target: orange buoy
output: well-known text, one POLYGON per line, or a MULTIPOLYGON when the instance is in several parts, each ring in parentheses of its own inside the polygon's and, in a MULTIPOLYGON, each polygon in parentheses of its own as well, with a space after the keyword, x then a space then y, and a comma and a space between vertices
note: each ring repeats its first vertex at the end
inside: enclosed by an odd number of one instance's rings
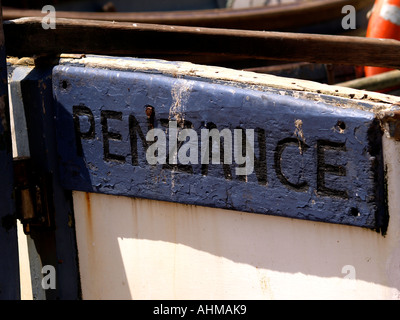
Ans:
MULTIPOLYGON (((393 39, 400 40, 400 0, 376 0, 369 20, 366 37, 379 38, 393 39)), ((364 68, 365 76, 369 76, 385 72, 392 70, 392 69, 377 67, 371 67, 367 66, 364 68)))

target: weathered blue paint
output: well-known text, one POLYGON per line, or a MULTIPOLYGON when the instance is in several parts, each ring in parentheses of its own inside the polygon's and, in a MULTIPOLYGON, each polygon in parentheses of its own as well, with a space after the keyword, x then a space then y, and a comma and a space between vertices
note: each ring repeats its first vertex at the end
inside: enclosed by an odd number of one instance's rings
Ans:
POLYGON ((346 99, 332 97, 332 104, 304 98, 296 98, 288 91, 286 96, 268 88, 248 88, 239 84, 168 75, 157 72, 132 72, 71 66, 56 66, 53 71, 53 89, 57 107, 57 137, 60 160, 60 173, 63 186, 68 189, 138 197, 304 219, 380 229, 386 223, 383 184, 380 131, 373 113, 368 110, 368 102, 364 108, 337 108, 338 103, 346 104, 346 99), (255 171, 247 177, 235 175, 235 165, 210 165, 206 168, 200 164, 185 166, 150 165, 146 159, 143 138, 153 126, 164 130, 169 120, 176 120, 199 133, 202 128, 255 129, 255 171), (154 119, 148 120, 145 109, 149 105, 154 108, 154 119))
MULTIPOLYGON (((16 222, 14 201, 12 197, 13 189, 13 169, 12 162, 11 139, 9 123, 9 117, 7 87, 7 74, 5 50, 1 39, 0 42, 0 103, 0 197, 0 300, 19 299, 20 297, 18 251, 16 222)), ((0 33, 3 33, 2 27, 0 27, 0 33)), ((3 38, 1 34, 0 38, 3 38)))

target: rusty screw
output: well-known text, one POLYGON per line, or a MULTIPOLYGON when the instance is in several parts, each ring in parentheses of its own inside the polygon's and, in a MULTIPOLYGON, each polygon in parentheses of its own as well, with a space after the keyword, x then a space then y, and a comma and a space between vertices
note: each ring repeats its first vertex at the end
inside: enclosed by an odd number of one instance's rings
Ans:
POLYGON ((154 107, 149 105, 146 105, 146 109, 145 110, 147 118, 148 126, 149 130, 154 128, 154 124, 155 112, 154 107))

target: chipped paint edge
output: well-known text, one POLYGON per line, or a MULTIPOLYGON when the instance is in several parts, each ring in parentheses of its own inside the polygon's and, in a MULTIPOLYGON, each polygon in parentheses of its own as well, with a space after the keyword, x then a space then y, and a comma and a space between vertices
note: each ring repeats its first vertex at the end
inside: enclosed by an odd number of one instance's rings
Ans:
POLYGON ((300 94, 309 94, 326 95, 348 99, 353 108, 354 106, 353 102, 357 103, 364 102, 372 104, 377 108, 373 111, 389 111, 395 109, 400 108, 400 97, 373 92, 332 85, 323 84, 311 81, 276 76, 272 75, 232 69, 221 67, 194 64, 190 62, 172 62, 164 60, 136 58, 89 55, 76 57, 69 55, 60 55, 60 65, 80 65, 85 67, 98 68, 109 68, 124 71, 151 72, 159 73, 176 77, 183 76, 202 78, 215 81, 233 82, 244 85, 254 89, 267 87, 275 89, 296 91, 300 94))

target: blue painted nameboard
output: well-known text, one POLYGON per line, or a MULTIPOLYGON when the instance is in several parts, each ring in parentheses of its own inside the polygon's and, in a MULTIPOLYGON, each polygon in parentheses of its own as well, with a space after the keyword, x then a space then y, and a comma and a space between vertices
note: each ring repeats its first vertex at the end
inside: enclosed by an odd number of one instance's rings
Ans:
MULTIPOLYGON (((66 63, 53 68, 53 87, 57 111, 57 138, 60 157, 60 172, 63 185, 67 189, 144 198, 272 215, 351 225, 376 229, 383 228, 386 220, 381 139, 378 121, 366 102, 362 107, 345 106, 349 99, 328 96, 317 100, 317 94, 297 96, 292 90, 282 90, 265 85, 251 86, 244 83, 171 72, 136 68, 106 68, 66 63)), ((131 65, 140 66, 141 59, 131 59, 131 65)), ((160 66, 174 66, 174 63, 160 62, 160 66)))

